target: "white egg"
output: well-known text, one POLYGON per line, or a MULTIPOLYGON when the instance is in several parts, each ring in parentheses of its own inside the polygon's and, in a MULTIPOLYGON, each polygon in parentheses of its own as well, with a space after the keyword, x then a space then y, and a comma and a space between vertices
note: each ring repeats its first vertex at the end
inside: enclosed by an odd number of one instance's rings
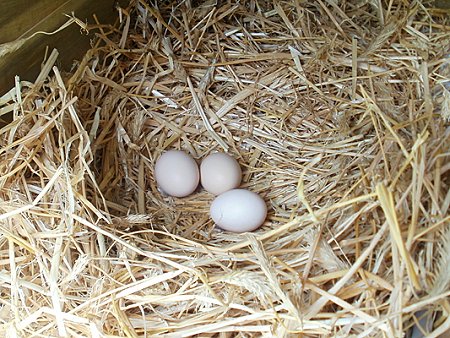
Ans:
POLYGON ((263 224, 267 215, 267 207, 263 199, 257 194, 248 190, 242 189, 233 189, 222 194, 215 198, 210 207, 210 215, 214 222, 222 229, 234 232, 246 232, 255 230, 263 224))
POLYGON ((157 184, 166 194, 177 197, 183 197, 188 195, 195 191, 199 183, 199 178, 200 178, 198 165, 192 157, 183 151, 171 150, 164 153, 157 161, 155 165, 155 177, 157 184))
POLYGON ((201 163, 200 168, 201 184, 205 190, 215 195, 218 195, 232 189, 236 188, 240 185, 242 177, 242 171, 237 161, 229 155, 225 153, 213 153, 206 157, 201 163))

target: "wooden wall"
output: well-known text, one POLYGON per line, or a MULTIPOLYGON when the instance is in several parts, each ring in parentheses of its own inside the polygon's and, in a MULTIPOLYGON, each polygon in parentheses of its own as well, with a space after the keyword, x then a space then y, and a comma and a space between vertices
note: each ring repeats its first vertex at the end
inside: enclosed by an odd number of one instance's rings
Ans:
MULTIPOLYGON (((37 31, 54 31, 69 19, 64 14, 74 12, 76 17, 92 24, 94 12, 102 23, 114 23, 118 16, 115 8, 117 1, 113 0, 0 0, 0 44, 12 41, 22 37, 27 37, 37 31)), ((40 70, 47 45, 51 53, 52 48, 57 48, 60 54, 57 65, 65 70, 69 71, 74 59, 81 59, 84 54, 89 47, 90 40, 94 36, 87 36, 80 33, 80 26, 74 25, 52 36, 39 35, 28 41, 18 50, 0 58, 0 96, 14 86, 14 75, 19 75, 22 80, 34 81, 40 70)), ((124 6, 127 2, 122 0, 120 5, 124 6)))

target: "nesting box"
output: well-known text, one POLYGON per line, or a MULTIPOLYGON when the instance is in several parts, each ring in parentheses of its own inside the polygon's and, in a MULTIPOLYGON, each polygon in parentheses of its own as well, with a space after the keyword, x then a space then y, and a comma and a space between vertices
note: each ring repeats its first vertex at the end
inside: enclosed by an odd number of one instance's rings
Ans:
POLYGON ((0 336, 91 337, 388 337, 443 335, 450 326, 448 265, 450 261, 449 197, 450 108, 448 42, 448 11, 429 2, 387 1, 346 2, 334 1, 137 1, 123 3, 78 1, 5 2, 4 10, 14 19, 1 18, 2 72, 0 114, 11 122, 0 128, 0 336), (260 195, 267 208, 267 218, 258 230, 243 233, 221 230, 209 216, 214 196, 200 186, 188 196, 176 197, 165 194, 155 180, 155 163, 165 151, 183 149, 197 164, 214 152, 225 152, 237 160, 243 174, 240 187, 260 195))

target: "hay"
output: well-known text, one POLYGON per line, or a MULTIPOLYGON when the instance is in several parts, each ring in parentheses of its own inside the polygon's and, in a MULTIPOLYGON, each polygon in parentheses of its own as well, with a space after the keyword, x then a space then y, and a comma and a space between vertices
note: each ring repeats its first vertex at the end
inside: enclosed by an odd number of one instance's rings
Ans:
POLYGON ((449 329, 450 166, 448 20, 445 11, 420 2, 380 1, 347 2, 319 1, 312 3, 263 1, 147 4, 141 0, 119 11, 120 26, 96 25, 98 39, 72 74, 59 73, 52 53, 36 83, 21 82, 1 99, 1 114, 12 112, 15 120, 1 130, 0 203, 0 331, 2 336, 251 337, 349 337, 401 337, 406 331, 430 330, 429 337, 435 337, 449 329), (243 166, 244 187, 261 194, 269 205, 269 216, 263 227, 252 234, 231 234, 215 228, 207 213, 212 197, 202 190, 182 199, 163 196, 156 187, 152 172, 155 160, 165 149, 184 149, 199 161, 214 150, 227 150, 243 166))

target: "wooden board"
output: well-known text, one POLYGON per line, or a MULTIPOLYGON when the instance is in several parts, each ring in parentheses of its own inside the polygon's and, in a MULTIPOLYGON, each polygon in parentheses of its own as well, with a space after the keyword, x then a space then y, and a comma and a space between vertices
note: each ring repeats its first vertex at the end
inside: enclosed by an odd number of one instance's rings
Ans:
MULTIPOLYGON (((35 1, 17 0, 2 0, 1 4, 0 23, 0 43, 12 41, 22 37, 27 37, 38 31, 45 31, 50 32, 55 30, 69 19, 63 14, 74 13, 79 19, 93 24, 94 12, 102 23, 113 23, 118 16, 115 7, 118 1, 112 0, 65 0, 61 1, 55 0, 39 0, 35 1)), ((60 54, 57 65, 65 70, 70 70, 74 59, 81 59, 86 51, 93 36, 83 35, 80 31, 80 27, 73 25, 72 26, 54 35, 39 35, 28 41, 18 50, 5 56, 0 59, 0 96, 9 90, 14 84, 14 75, 19 75, 22 80, 34 81, 40 69, 45 54, 46 46, 50 52, 53 48, 57 48, 60 54)))

